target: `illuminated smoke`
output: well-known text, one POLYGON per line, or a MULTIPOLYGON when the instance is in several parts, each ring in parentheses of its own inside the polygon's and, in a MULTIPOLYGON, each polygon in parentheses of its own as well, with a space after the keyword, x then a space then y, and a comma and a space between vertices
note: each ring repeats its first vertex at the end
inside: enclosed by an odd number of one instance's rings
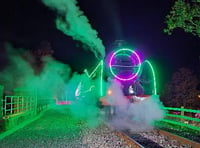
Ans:
POLYGON ((69 78, 71 71, 69 66, 58 61, 49 56, 45 56, 42 60, 43 64, 43 67, 40 72, 41 73, 35 74, 35 70, 32 65, 30 61, 34 60, 33 56, 25 50, 21 49, 14 49, 11 45, 7 45, 7 50, 8 63, 7 67, 4 70, 0 71, 0 84, 5 86, 5 90, 12 90, 16 88, 23 91, 23 95, 28 95, 22 90, 27 90, 30 92, 36 92, 37 90, 37 95, 44 97, 42 98, 47 98, 50 100, 55 97, 58 93, 60 88, 64 87, 64 86, 66 82, 69 78))
MULTIPOLYGON (((0 85, 3 85, 6 91, 11 90, 18 90, 16 95, 32 95, 37 93, 38 103, 56 103, 56 101, 71 101, 71 103, 68 107, 70 112, 73 116, 75 118, 83 120, 91 127, 95 127, 100 124, 103 120, 99 114, 100 113, 100 109, 97 105, 99 98, 99 79, 91 79, 85 74, 73 73, 70 78, 71 71, 69 66, 58 61, 57 61, 50 56, 43 56, 42 61, 43 65, 39 72, 35 73, 36 68, 30 64, 36 59, 26 50, 22 49, 14 49, 11 45, 7 45, 7 52, 5 55, 8 60, 7 65, 0 73, 0 85), (75 95, 78 90, 77 96, 75 95)), ((60 110, 59 106, 55 107, 60 110)), ((66 108, 63 108, 64 113, 66 108)))
POLYGON ((115 113, 112 117, 112 120, 109 121, 110 123, 119 129, 129 129, 133 131, 142 131, 151 129, 154 122, 154 121, 161 120, 164 116, 164 112, 161 108, 162 104, 159 99, 156 95, 151 96, 146 100, 135 103, 130 103, 126 97, 124 96, 122 91, 123 87, 119 82, 115 80, 111 80, 109 88, 112 92, 112 94, 106 96, 107 101, 112 104, 117 104, 117 105, 114 109, 115 113))
POLYGON ((92 28, 87 18, 77 5, 77 1, 75 0, 42 0, 45 5, 51 8, 56 10, 58 13, 58 15, 56 19, 56 24, 57 28, 65 34, 70 36, 75 40, 81 41, 84 45, 88 46, 89 50, 93 52, 97 58, 104 58, 105 54, 105 49, 103 45, 101 40, 98 38, 98 34, 97 31, 92 28))
POLYGON ((72 77, 68 82, 67 85, 66 94, 67 98, 68 98, 72 99, 69 108, 73 116, 76 118, 84 120, 90 127, 95 127, 101 123, 103 119, 100 115, 100 109, 97 105, 99 98, 99 79, 91 79, 85 74, 80 74, 74 73, 72 77))

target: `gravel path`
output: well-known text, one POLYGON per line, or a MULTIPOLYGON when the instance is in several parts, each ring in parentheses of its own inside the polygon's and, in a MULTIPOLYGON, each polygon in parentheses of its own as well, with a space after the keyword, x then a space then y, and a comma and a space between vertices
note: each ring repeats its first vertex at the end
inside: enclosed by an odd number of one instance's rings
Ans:
POLYGON ((125 148, 129 148, 130 146, 125 145, 123 140, 122 140, 114 133, 116 132, 104 125, 101 125, 96 128, 92 129, 86 126, 83 121, 78 120, 71 117, 67 111, 63 109, 55 109, 48 111, 39 119, 26 126, 0 141, 0 148, 121 148, 119 147, 125 148))
MULTIPOLYGON (((73 118, 69 113, 66 108, 61 107, 55 109, 49 110, 39 119, 33 122, 0 141, 0 148, 131 148, 131 146, 126 145, 124 140, 121 139, 116 135, 116 131, 114 129, 102 124, 95 128, 89 128, 83 121, 73 118)), ((171 140, 167 137, 159 134, 160 133, 155 130, 148 132, 139 132, 135 133, 126 131, 128 135, 146 148, 166 147, 173 147, 181 148, 192 147, 188 145, 181 145, 177 140, 171 140)))

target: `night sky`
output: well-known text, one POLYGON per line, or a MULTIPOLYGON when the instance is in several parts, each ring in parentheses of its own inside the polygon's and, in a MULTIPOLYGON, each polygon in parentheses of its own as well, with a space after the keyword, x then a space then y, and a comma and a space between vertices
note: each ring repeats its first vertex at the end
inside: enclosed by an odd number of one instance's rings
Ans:
MULTIPOLYGON (((176 29, 171 36, 163 33, 163 29, 167 26, 164 23, 165 16, 169 13, 170 9, 173 4, 173 0, 156 0, 152 1, 142 0, 137 1, 129 0, 78 0, 80 8, 90 21, 90 23, 95 30, 99 33, 99 38, 102 39, 106 49, 106 53, 112 52, 112 45, 115 40, 121 39, 126 41, 134 48, 141 52, 145 58, 155 61, 157 64, 157 68, 160 73, 159 77, 166 80, 169 79, 174 71, 181 67, 188 67, 193 69, 194 71, 199 72, 200 66, 200 62, 199 58, 200 54, 200 38, 199 38, 187 33, 180 29, 176 29)), ((76 41, 73 41, 71 37, 65 35, 60 31, 56 29, 55 23, 56 13, 42 4, 40 0, 7 0, 0 3, 0 21, 1 19, 0 27, 1 59, 3 56, 3 44, 7 41, 11 43, 18 48, 20 47, 28 49, 33 49, 39 45, 43 41, 47 41, 51 43, 52 48, 54 51, 54 58, 70 65, 74 71, 81 71, 85 68, 92 68, 99 62, 90 51, 86 51, 82 49, 80 44, 76 41)))

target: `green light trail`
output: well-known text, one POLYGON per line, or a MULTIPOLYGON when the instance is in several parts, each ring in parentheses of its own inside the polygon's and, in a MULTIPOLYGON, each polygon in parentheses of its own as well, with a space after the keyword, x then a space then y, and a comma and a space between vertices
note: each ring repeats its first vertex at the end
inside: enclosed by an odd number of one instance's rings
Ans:
POLYGON ((91 77, 97 70, 101 65, 102 61, 100 61, 93 71, 89 74, 87 70, 87 68, 85 71, 88 77, 91 78, 91 77))
POLYGON ((200 127, 196 127, 185 123, 182 123, 170 120, 164 119, 160 121, 164 121, 164 122, 173 124, 182 126, 187 127, 191 129, 200 131, 200 127))
POLYGON ((119 50, 115 51, 112 55, 109 60, 109 68, 113 76, 119 80, 124 81, 128 81, 133 79, 139 74, 141 66, 141 62, 138 54, 134 51, 128 48, 120 48, 119 50), (114 71, 113 68, 114 65, 112 65, 112 60, 113 62, 114 56, 115 58, 117 54, 118 55, 122 52, 123 55, 125 51, 126 52, 130 52, 131 53, 130 56, 133 55, 135 55, 137 59, 138 63, 136 73, 135 73, 131 75, 126 78, 119 77, 114 71))
POLYGON ((103 72, 104 64, 102 59, 101 61, 101 72, 100 85, 100 96, 103 96, 103 72))
POLYGON ((154 89, 154 95, 158 94, 157 93, 156 82, 155 72, 153 67, 151 63, 149 62, 151 61, 145 60, 146 64, 147 62, 150 67, 152 72, 153 78, 154 85, 153 83, 154 89))
POLYGON ((120 56, 125 56, 130 57, 130 55, 126 53, 119 53, 115 55, 115 57, 120 56))
POLYGON ((185 120, 190 120, 198 122, 200 122, 200 119, 186 116, 178 115, 170 114, 166 114, 166 116, 174 117, 178 118, 187 119, 185 120))
POLYGON ((86 68, 84 71, 89 78, 90 78, 89 74, 86 68))
POLYGON ((200 110, 187 109, 181 108, 165 107, 163 107, 163 109, 168 110, 181 111, 195 113, 200 113, 200 110))
POLYGON ((97 68, 101 68, 100 71, 101 75, 100 76, 100 96, 103 96, 103 73, 104 63, 102 59, 90 74, 88 72, 86 68, 84 71, 89 78, 91 78, 94 73, 99 69, 97 68))

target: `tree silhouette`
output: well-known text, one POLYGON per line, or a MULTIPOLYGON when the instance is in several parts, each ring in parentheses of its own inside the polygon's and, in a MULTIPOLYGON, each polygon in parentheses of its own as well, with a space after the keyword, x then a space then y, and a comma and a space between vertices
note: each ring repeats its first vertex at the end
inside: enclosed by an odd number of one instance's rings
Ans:
POLYGON ((183 106, 186 108, 198 108, 197 103, 199 103, 198 96, 199 92, 197 89, 198 84, 199 84, 198 80, 196 76, 190 69, 184 68, 180 68, 178 71, 173 74, 171 82, 167 85, 165 92, 162 98, 163 103, 168 106, 180 107, 183 106))

